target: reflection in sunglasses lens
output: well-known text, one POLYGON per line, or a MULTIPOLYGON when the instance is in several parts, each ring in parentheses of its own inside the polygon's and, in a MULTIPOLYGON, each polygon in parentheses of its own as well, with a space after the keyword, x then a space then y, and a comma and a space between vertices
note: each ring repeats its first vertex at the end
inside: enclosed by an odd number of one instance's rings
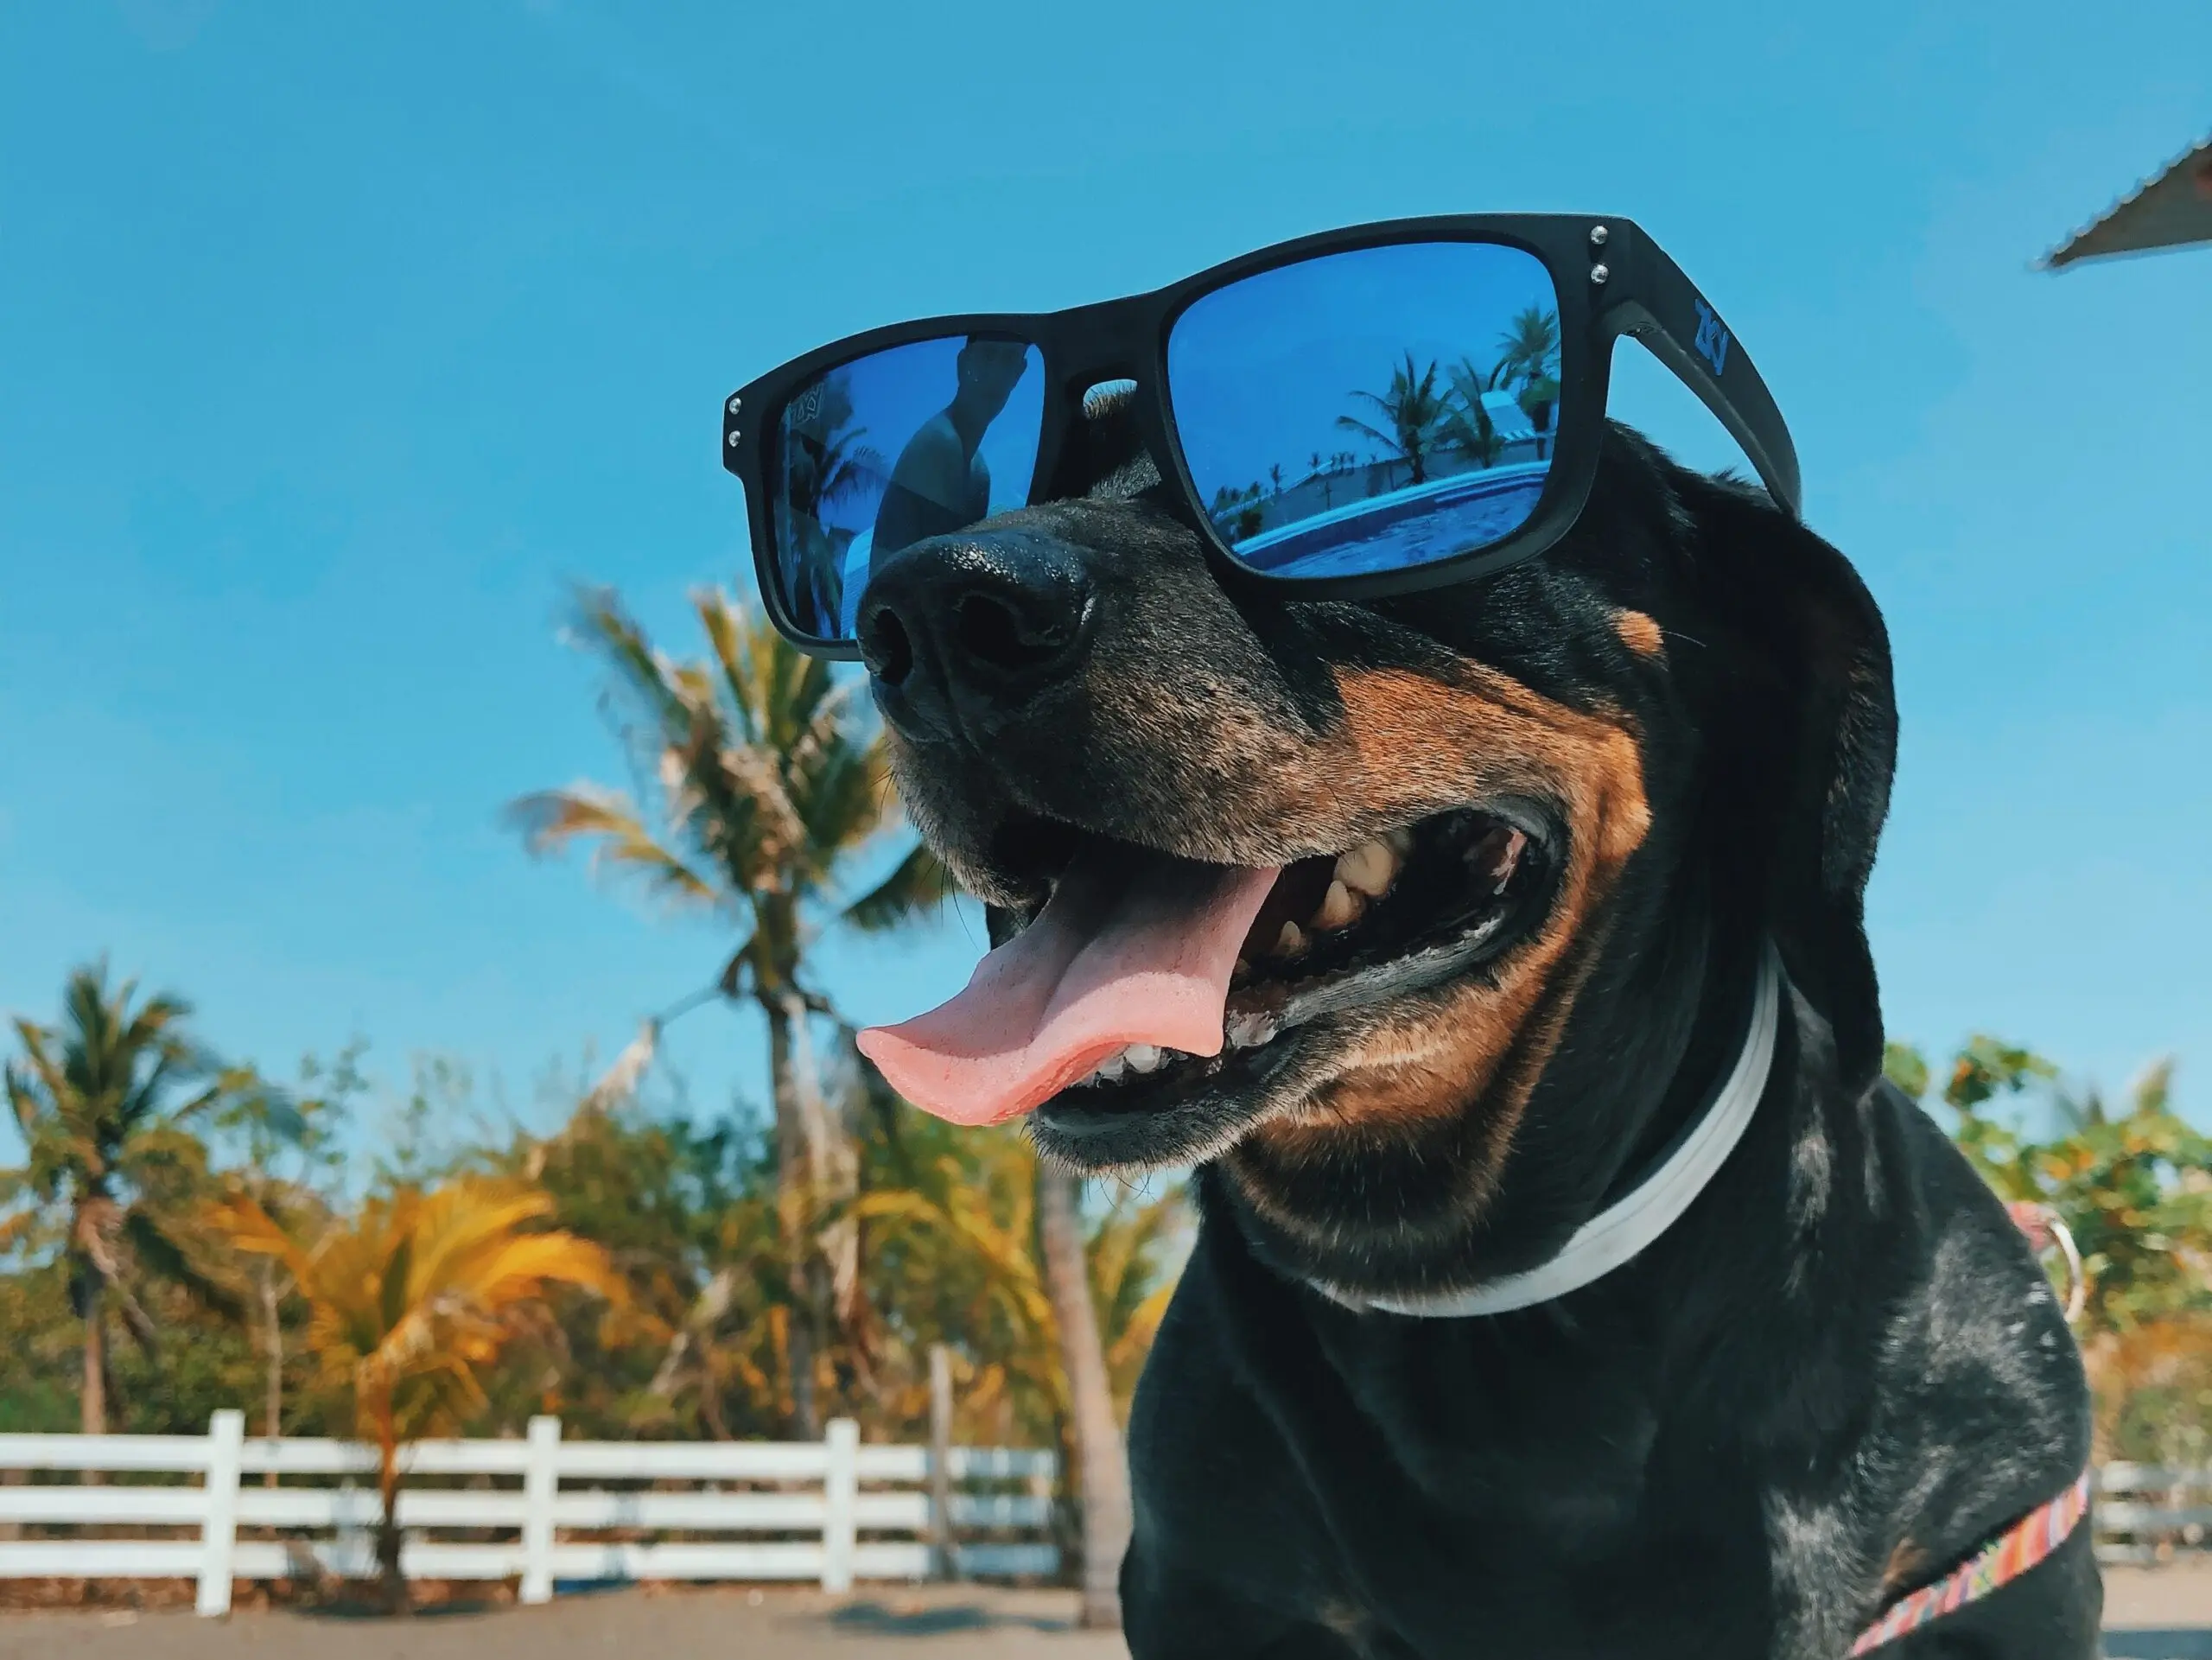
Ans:
POLYGON ((1242 563, 1278 576, 1316 577, 1361 575, 1427 565, 1497 543, 1529 520, 1541 494, 1552 460, 1560 391, 1557 298, 1546 266, 1531 254, 1498 244, 1443 242, 1393 245, 1316 258, 1248 277, 1198 300, 1177 320, 1169 340, 1169 394, 1186 463, 1211 518, 1242 563))
POLYGON ((785 607, 798 629, 817 639, 849 642, 854 636, 860 600, 872 570, 903 547, 932 536, 952 533, 1027 502, 1041 429, 1042 374, 1036 349, 1016 340, 975 335, 901 345, 833 368, 793 393, 779 422, 773 518, 776 576, 785 607))

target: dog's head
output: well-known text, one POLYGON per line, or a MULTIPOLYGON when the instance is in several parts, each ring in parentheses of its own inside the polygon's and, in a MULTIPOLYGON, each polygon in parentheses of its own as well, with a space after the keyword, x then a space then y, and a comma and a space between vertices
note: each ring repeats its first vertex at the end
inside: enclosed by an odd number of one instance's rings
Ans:
POLYGON ((1843 557, 1750 488, 1683 471, 1626 429, 1613 430, 1586 512, 1553 550, 1481 582, 1368 604, 1308 602, 1225 588, 1144 454, 1126 408, 1094 405, 1052 501, 903 550, 876 572, 861 605, 861 637, 906 805, 932 848, 990 910, 994 941, 1037 932, 984 971, 950 1044, 980 1024, 1028 1054, 1026 1077, 1005 1082, 1048 1156, 1100 1172, 1208 1160, 1277 1254, 1345 1284, 1393 1285, 1539 1261, 1590 1212, 1661 1107, 1719 975, 1773 937, 1796 989, 1830 1022, 1845 1072, 1871 1077, 1881 1037, 1860 904, 1886 802, 1895 733, 1887 643, 1876 607, 1843 557), (1115 1053, 1150 997, 1157 1020, 1211 1022, 1207 977, 1228 983, 1222 1033, 1115 1053), (1068 982, 1086 977, 1087 1016, 1044 1035, 1068 982))

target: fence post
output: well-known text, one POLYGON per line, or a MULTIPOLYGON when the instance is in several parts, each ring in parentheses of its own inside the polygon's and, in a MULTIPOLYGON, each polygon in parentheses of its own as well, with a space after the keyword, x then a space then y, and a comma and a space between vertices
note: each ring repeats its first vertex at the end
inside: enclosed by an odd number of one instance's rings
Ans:
POLYGON ((540 1415, 530 1419, 527 1433, 528 1449, 524 1479, 524 1516, 521 1531, 523 1565, 518 1600, 524 1605, 549 1603, 553 1594, 553 1555, 555 1537, 555 1501, 557 1491, 561 1421, 557 1416, 540 1415))
POLYGON ((951 1511, 951 1481, 950 1461, 953 1408, 950 1351, 944 1344, 934 1343, 930 1349, 931 1432, 929 1475, 933 1578, 950 1581, 958 1577, 957 1551, 951 1511))
POLYGON ((244 1437, 244 1414, 237 1409, 222 1409, 213 1413, 208 1433, 208 1457, 203 1487, 202 1548, 195 1610, 200 1616, 226 1616, 231 1610, 237 1514, 244 1437))
POLYGON ((825 1512, 821 1588, 827 1593, 840 1594, 850 1592, 854 1575, 854 1557, 856 1542, 857 1458, 859 1427, 855 1420, 840 1418, 826 1424, 825 1512))

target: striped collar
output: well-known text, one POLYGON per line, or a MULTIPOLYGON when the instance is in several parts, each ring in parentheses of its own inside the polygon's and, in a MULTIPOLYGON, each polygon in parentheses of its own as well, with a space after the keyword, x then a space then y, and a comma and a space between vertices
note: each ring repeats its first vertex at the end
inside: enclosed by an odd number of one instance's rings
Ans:
POLYGON ((2029 1514, 1950 1574, 1895 1603, 1860 1635, 1848 1652, 1852 1657, 1867 1654, 1968 1604, 1986 1596, 2030 1570, 2057 1549, 2082 1522, 2089 1506, 2091 1476, 2087 1470, 2067 1490, 2029 1514))
POLYGON ((1344 1307, 1428 1319, 1488 1316, 1531 1307, 1574 1292, 1626 1263, 1653 1243, 1688 1209, 1737 1146, 1766 1089, 1778 1037, 1783 976, 1778 953, 1770 942, 1764 951, 1744 1045, 1731 1072, 1704 1112, 1680 1135, 1671 1151, 1629 1193, 1580 1227, 1557 1255, 1534 1269, 1457 1292, 1378 1296, 1317 1282, 1314 1288, 1344 1307))

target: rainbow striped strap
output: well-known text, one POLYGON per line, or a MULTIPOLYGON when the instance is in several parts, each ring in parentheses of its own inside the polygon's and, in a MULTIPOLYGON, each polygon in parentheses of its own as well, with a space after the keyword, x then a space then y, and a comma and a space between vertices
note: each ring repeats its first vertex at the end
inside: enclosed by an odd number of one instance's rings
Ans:
POLYGON ((2068 1490, 2031 1512, 1952 1574, 1894 1604, 1859 1638, 1848 1653, 1861 1656, 1986 1595, 2029 1571, 2058 1548, 2081 1523, 2088 1508, 2091 1479, 2087 1470, 2068 1490))

